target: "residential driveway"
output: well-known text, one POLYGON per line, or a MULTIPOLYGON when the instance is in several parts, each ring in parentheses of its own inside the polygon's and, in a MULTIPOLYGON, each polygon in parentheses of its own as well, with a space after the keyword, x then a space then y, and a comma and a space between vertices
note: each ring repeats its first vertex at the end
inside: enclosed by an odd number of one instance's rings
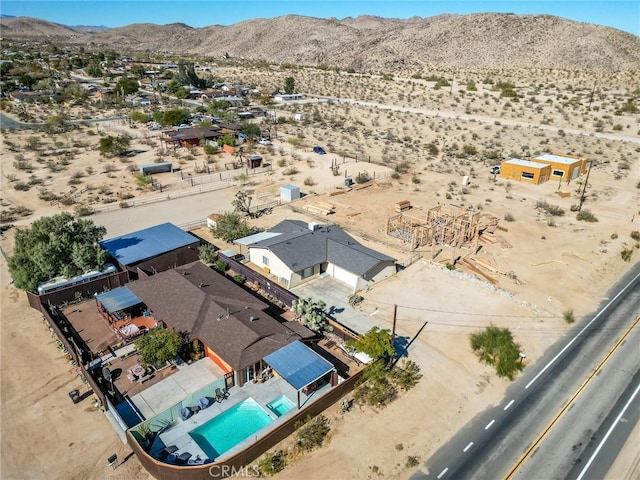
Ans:
POLYGON ((340 281, 330 277, 324 278, 318 278, 291 289, 291 291, 300 297, 312 297, 313 300, 323 300, 326 304, 326 310, 332 318, 351 329, 360 334, 364 334, 374 326, 378 326, 382 328, 389 328, 378 322, 375 316, 366 315, 353 309, 348 303, 348 299, 351 294, 351 288, 340 281))

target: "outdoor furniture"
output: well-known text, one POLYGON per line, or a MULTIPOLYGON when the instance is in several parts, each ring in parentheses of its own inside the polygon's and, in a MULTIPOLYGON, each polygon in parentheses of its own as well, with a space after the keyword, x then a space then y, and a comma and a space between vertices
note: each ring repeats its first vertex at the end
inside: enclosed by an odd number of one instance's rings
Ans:
POLYGON ((191 458, 192 454, 188 452, 183 452, 183 453, 179 455, 176 459, 176 461, 178 461, 182 463, 185 463, 191 458))
POLYGON ((145 374, 145 368, 138 364, 134 364, 129 370, 131 373, 138 377, 144 376, 145 374))
POLYGON ((191 409, 186 407, 183 407, 180 411, 180 416, 183 421, 188 419, 189 418, 193 415, 193 413, 191 409))
POLYGON ((69 396, 74 404, 78 403, 80 401, 81 397, 79 391, 80 390, 75 389, 69 392, 69 396))
POLYGON ((177 451, 178 447, 174 445, 173 445, 165 447, 161 452, 160 452, 158 456, 160 460, 164 460, 165 459, 171 454, 177 451))
POLYGON ((215 389, 216 401, 220 402, 225 399, 228 398, 228 393, 225 388, 224 392, 219 388, 217 388, 215 389))
POLYGON ((128 372, 127 377, 131 382, 134 382, 138 380, 138 379, 133 373, 129 373, 128 372))
POLYGON ((198 400, 198 405, 202 411, 203 410, 205 409, 212 404, 210 399, 206 397, 203 397, 198 400))
POLYGON ((196 458, 189 459, 187 463, 189 464, 187 465, 200 465, 205 463, 205 459, 198 456, 196 456, 196 458))

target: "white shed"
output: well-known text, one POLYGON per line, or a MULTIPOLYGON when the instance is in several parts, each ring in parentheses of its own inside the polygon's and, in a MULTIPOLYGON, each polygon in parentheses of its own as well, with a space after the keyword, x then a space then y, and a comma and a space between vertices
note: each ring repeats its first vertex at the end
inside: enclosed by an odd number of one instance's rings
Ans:
POLYGON ((290 201, 296 200, 300 198, 300 188, 294 185, 288 184, 280 187, 280 194, 281 200, 290 201))

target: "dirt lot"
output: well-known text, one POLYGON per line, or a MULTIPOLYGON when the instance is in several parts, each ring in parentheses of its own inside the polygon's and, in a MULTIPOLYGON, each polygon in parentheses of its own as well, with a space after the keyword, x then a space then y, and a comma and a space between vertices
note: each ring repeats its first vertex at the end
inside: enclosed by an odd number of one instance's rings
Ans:
MULTIPOLYGON (((571 309, 578 319, 596 307, 608 288, 630 265, 621 259, 622 248, 634 250, 630 262, 637 262, 640 254, 629 234, 640 229, 640 168, 635 119, 622 117, 623 133, 633 141, 592 137, 594 116, 584 126, 588 135, 561 134, 530 128, 425 116, 415 113, 385 112, 373 107, 328 104, 308 107, 326 120, 321 126, 286 124, 274 146, 257 149, 275 167, 272 174, 246 184, 258 203, 277 196, 282 183, 296 183, 307 196, 253 222, 266 228, 287 217, 339 224, 371 247, 404 261, 413 256, 410 248, 385 233, 386 221, 398 200, 409 200, 413 207, 408 213, 419 218, 438 204, 452 204, 495 216, 506 230, 496 230, 496 242, 481 242, 481 250, 420 247, 421 260, 365 293, 362 312, 390 319, 392 306, 398 304, 398 332, 412 339, 425 320, 429 321, 409 355, 422 366, 425 376, 418 386, 382 410, 359 409, 344 416, 331 410, 333 432, 330 444, 285 469, 281 478, 373 478, 375 470, 390 478, 406 478, 405 458, 412 454, 423 460, 477 412, 499 401, 507 384, 475 360, 468 347, 468 333, 491 323, 510 327, 531 363, 568 328, 562 314, 571 309), (590 175, 586 205, 599 222, 578 222, 570 208, 577 203, 581 183, 530 185, 496 179, 487 172, 493 161, 479 154, 470 159, 456 156, 463 144, 473 141, 483 148, 525 153, 547 146, 558 152, 576 152, 598 160, 590 175), (496 281, 493 286, 459 262, 452 272, 443 265, 472 254, 491 267, 482 272, 496 281), (346 191, 343 177, 365 172, 381 180, 368 187, 346 191), (540 199, 564 209, 564 216, 550 216, 535 207, 540 199), (310 216, 307 205, 333 205, 334 214, 310 216), (328 147, 328 155, 314 155, 309 148, 314 142, 328 147), (422 154, 428 142, 436 142, 440 151, 435 155, 422 154), (330 136, 329 131, 343 128, 349 118, 358 130, 344 129, 340 135, 330 136), (405 160, 409 171, 393 179, 392 171, 405 160), (332 174, 331 160, 338 160, 338 175, 332 174), (469 175, 471 183, 463 187, 462 176, 469 175), (570 194, 563 198, 557 194, 558 188, 570 194)), ((2 478, 146 478, 134 457, 112 472, 105 459, 114 452, 123 460, 130 450, 122 444, 103 415, 92 406, 91 397, 73 406, 66 392, 82 386, 34 310, 27 308, 24 295, 12 287, 2 258, 2 478)), ((96 147, 100 134, 123 132, 123 124, 87 128, 57 137, 26 132, 3 135, 2 210, 13 214, 13 225, 29 224, 37 216, 56 214, 63 208, 48 201, 46 193, 73 196, 78 205, 98 207, 115 203, 132 194, 137 198, 157 194, 135 183, 128 165, 152 162, 161 155, 159 141, 140 129, 128 131, 135 137, 131 147, 148 150, 133 159, 102 159, 96 147)), ((492 97, 472 103, 471 112, 537 124, 553 113, 556 126, 562 122, 562 114, 540 99, 544 109, 501 108, 492 97)), ((207 162, 203 154, 180 151, 170 155, 188 173, 207 162)), ((456 102, 440 92, 420 99, 425 108, 454 109, 456 102)), ((230 209, 228 190, 209 197, 212 212, 230 209)), ((153 221, 181 223, 181 214, 167 201, 165 211, 153 221)), ((360 92, 359 98, 397 103, 395 86, 387 94, 360 92)), ((189 188, 175 175, 163 181, 171 192, 189 188)), ((568 124, 577 129, 583 110, 569 111, 568 124)), ((11 253, 11 229, 2 236, 2 249, 11 253)), ((359 87, 344 86, 343 95, 357 97, 359 87)), ((222 169, 226 159, 217 156, 213 164, 222 169)), ((555 91, 539 93, 552 97, 555 91)))

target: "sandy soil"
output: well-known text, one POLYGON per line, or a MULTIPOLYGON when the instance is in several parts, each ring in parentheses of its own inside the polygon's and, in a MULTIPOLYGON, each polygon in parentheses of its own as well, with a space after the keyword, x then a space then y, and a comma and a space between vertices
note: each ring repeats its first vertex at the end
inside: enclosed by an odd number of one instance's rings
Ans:
MULTIPOLYGON (((610 285, 630 266, 620 258, 620 250, 635 247, 629 233, 640 228, 640 169, 636 118, 608 116, 604 131, 615 139, 597 137, 596 115, 586 118, 584 107, 567 107, 563 112, 545 100, 567 87, 560 82, 558 87, 541 87, 534 107, 526 102, 508 109, 487 90, 474 95, 470 108, 441 92, 414 91, 411 105, 511 119, 538 125, 546 118, 588 132, 582 135, 504 124, 473 122, 422 114, 385 111, 369 106, 330 104, 289 107, 287 115, 302 108, 310 117, 316 110, 323 122, 282 125, 275 146, 256 148, 274 168, 273 173, 245 184, 257 205, 276 197, 283 183, 299 184, 306 196, 254 221, 257 226, 268 227, 287 217, 340 224, 368 245, 403 261, 414 253, 398 240, 385 235, 385 224, 398 200, 411 200, 413 217, 441 203, 452 203, 496 216, 507 230, 495 232, 500 241, 483 245, 476 256, 503 273, 485 272, 497 281, 494 287, 460 266, 453 272, 441 266, 470 250, 443 250, 428 264, 434 253, 430 247, 419 249, 424 259, 366 292, 362 312, 390 320, 392 304, 399 304, 399 333, 412 339, 425 320, 429 321, 409 355, 422 366, 425 377, 413 391, 402 395, 384 410, 358 409, 343 416, 331 409, 333 432, 329 445, 288 466, 281 478, 374 478, 376 471, 387 477, 406 478, 405 458, 415 456, 422 461, 476 413, 499 401, 507 384, 477 362, 468 347, 468 333, 491 323, 511 327, 531 363, 568 328, 562 314, 571 308, 578 319, 596 307, 610 285), (503 181, 488 174, 488 166, 495 163, 482 154, 460 157, 463 144, 474 143, 479 150, 523 154, 547 147, 559 152, 576 152, 598 160, 590 176, 586 207, 600 220, 595 223, 578 222, 569 208, 578 202, 579 182, 560 186, 571 195, 561 199, 555 182, 537 186, 503 181), (345 178, 364 171, 382 180, 360 190, 338 190, 345 178), (542 199, 562 207, 567 214, 550 218, 534 207, 542 199), (309 217, 306 204, 331 203, 336 212, 329 216, 309 217), (392 179, 393 167, 406 160, 409 172, 392 179), (327 147, 328 155, 313 155, 309 148, 316 143, 327 147), (439 153, 425 154, 425 146, 435 141, 439 153), (334 176, 330 168, 332 160, 338 160, 340 175, 334 176), (462 175, 470 175, 472 184, 462 188, 462 175), (622 132, 613 129, 613 121, 622 123, 622 132)), ((2 258, 2 478, 146 478, 135 457, 112 473, 105 460, 112 452, 125 459, 130 450, 120 442, 105 418, 93 408, 91 398, 73 406, 66 392, 82 386, 34 310, 28 308, 24 295, 12 287, 2 258)), ((208 163, 203 153, 183 151, 165 155, 156 134, 115 123, 89 127, 56 136, 14 131, 2 138, 2 210, 14 225, 26 225, 39 216, 59 213, 63 207, 51 204, 46 195, 72 196, 75 203, 63 208, 71 210, 78 205, 95 208, 119 202, 131 195, 136 199, 158 194, 136 184, 129 166, 170 157, 186 171, 194 173, 208 163), (125 161, 101 158, 96 148, 101 134, 127 131, 134 137, 131 147, 147 151, 125 161), (18 182, 28 186, 28 190, 15 189, 18 182)), ((369 78, 326 91, 345 97, 399 104, 402 83, 372 85, 369 78)), ((212 212, 229 210, 229 190, 208 197, 212 212)), ((177 175, 165 174, 161 180, 167 191, 178 192, 189 188, 177 175)), ((153 220, 180 223, 181 214, 165 201, 165 211, 153 220)), ((11 253, 11 229, 2 236, 2 249, 11 253)), ((217 155, 209 167, 221 170, 229 159, 217 155)), ((576 81, 586 92, 592 83, 582 79, 576 81)), ((612 108, 605 95, 600 107, 612 108)), ((637 262, 640 254, 635 248, 631 262, 637 262)))

